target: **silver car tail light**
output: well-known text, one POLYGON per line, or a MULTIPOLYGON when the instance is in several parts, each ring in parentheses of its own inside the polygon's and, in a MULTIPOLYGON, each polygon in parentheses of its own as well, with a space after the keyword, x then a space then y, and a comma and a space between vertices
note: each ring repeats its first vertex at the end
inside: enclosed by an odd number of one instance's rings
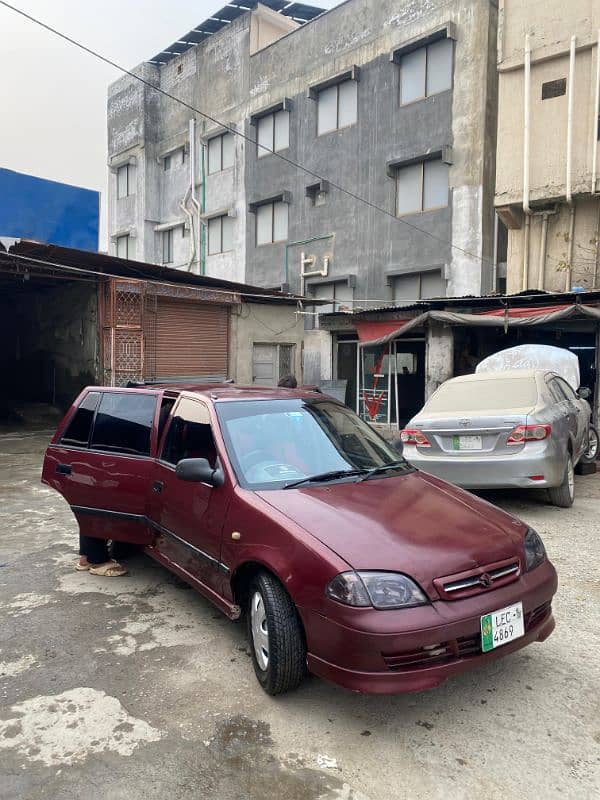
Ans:
POLYGON ((530 441, 541 441, 551 436, 551 426, 547 424, 539 424, 537 425, 519 425, 510 433, 507 439, 507 445, 520 445, 530 441))

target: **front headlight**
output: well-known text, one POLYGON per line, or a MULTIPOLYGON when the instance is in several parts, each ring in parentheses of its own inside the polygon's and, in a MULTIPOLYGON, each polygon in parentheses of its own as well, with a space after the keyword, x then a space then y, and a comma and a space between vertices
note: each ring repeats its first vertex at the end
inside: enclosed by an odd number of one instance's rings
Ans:
POLYGON ((377 609, 388 609, 412 607, 427 604, 428 600, 423 592, 412 579, 400 573, 373 571, 355 571, 338 574, 328 585, 326 591, 327 596, 344 604, 359 607, 373 606, 377 609))
POLYGON ((529 528, 525 536, 524 543, 526 571, 532 570, 544 561, 546 557, 546 553, 544 545, 540 536, 534 529, 529 528))

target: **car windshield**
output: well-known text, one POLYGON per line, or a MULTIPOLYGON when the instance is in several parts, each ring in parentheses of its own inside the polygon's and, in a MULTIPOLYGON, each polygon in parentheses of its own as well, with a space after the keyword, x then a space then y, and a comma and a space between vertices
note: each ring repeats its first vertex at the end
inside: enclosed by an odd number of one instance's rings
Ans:
MULTIPOLYGON (((318 400, 297 399, 223 402, 215 404, 228 453, 241 484, 247 488, 258 489, 278 489, 314 476, 323 476, 327 473, 341 473, 327 477, 343 479, 346 472, 365 473, 369 470, 396 462, 397 469, 409 468, 405 461, 398 464, 399 454, 352 411, 327 399, 318 400)), ((395 474, 391 471, 383 473, 383 477, 395 474)))
POLYGON ((502 407, 509 409, 530 408, 536 404, 537 398, 537 386, 534 378, 528 376, 523 378, 509 378, 505 379, 453 381, 446 382, 439 388, 427 403, 424 409, 427 412, 484 412, 502 407))

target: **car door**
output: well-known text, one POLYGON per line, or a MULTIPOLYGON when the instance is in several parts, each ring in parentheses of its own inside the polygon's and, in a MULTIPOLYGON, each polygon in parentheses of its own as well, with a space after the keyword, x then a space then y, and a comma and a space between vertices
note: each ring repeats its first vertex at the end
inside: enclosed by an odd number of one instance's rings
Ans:
POLYGON ((212 430, 212 423, 208 405, 199 399, 182 396, 174 406, 161 443, 152 478, 147 513, 150 525, 154 527, 158 535, 154 549, 163 560, 177 567, 217 592, 220 590, 224 568, 220 560, 222 531, 228 503, 226 487, 213 487, 204 483, 184 481, 176 475, 175 467, 182 458, 206 458, 213 467, 217 465, 218 454, 212 430))
POLYGON ((574 425, 575 459, 577 460, 586 445, 589 422, 589 414, 583 403, 569 384, 557 375, 556 380, 562 392, 566 397, 574 425))
POLYGON ((111 390, 91 389, 84 392, 59 428, 46 453, 43 470, 42 480, 65 497, 77 519, 82 535, 141 544, 150 544, 155 536, 146 523, 145 511, 148 490, 154 467, 153 450, 155 446, 155 421, 157 417, 158 393, 141 390, 111 390))

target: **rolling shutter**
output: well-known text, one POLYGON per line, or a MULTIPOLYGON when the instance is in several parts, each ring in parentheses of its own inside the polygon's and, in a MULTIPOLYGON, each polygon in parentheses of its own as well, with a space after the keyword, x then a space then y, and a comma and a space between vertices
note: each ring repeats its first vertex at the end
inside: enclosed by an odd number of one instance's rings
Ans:
POLYGON ((156 321, 156 379, 176 378, 226 377, 228 372, 228 307, 222 306, 163 298, 158 298, 156 321))

